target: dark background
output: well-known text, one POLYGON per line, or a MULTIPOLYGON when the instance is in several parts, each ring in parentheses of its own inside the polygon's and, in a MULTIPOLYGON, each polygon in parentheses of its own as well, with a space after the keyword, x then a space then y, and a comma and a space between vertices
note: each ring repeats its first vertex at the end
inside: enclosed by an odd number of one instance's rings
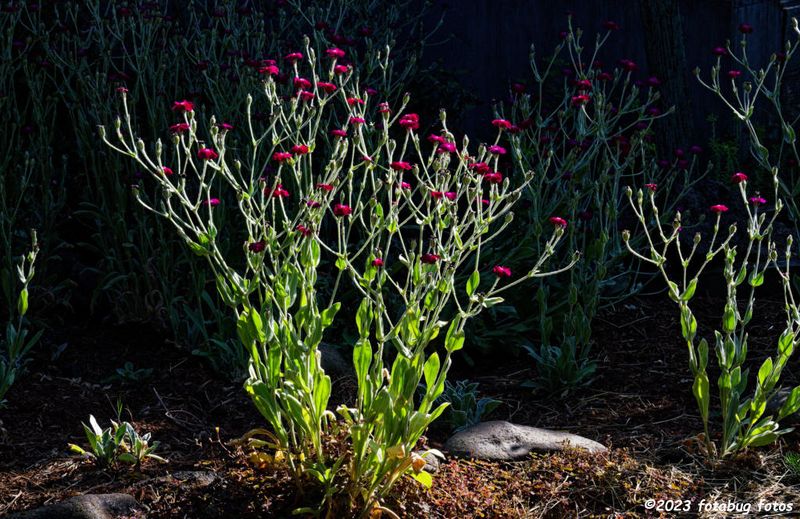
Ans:
MULTIPOLYGON (((639 66, 636 78, 645 79, 653 74, 662 81, 661 90, 665 98, 685 99, 686 105, 678 106, 686 125, 680 132, 689 136, 681 145, 707 142, 710 126, 706 119, 712 112, 720 117, 718 127, 733 129, 728 122, 732 116, 718 99, 698 83, 692 72, 698 66, 703 78, 708 82, 710 70, 716 59, 711 50, 731 39, 734 50, 738 52, 739 24, 748 22, 755 30, 748 40, 748 53, 751 63, 757 68, 767 64, 771 54, 783 50, 786 41, 797 39, 791 27, 791 17, 800 15, 800 0, 473 0, 435 1, 427 24, 433 28, 444 12, 443 24, 433 40, 441 43, 425 49, 424 64, 438 63, 455 78, 464 89, 475 94, 477 103, 460 114, 463 128, 468 134, 479 135, 486 132, 486 121, 491 113, 491 102, 508 96, 509 82, 531 80, 529 53, 531 44, 535 45, 538 57, 548 56, 559 41, 559 32, 567 29, 567 11, 574 11, 573 26, 584 29, 583 43, 588 52, 593 48, 595 35, 605 31, 602 26, 603 21, 612 20, 622 26, 604 45, 600 56, 609 70, 621 59, 633 59, 639 66), (684 59, 678 61, 675 70, 660 70, 653 53, 664 52, 668 57, 676 51, 673 45, 642 19, 646 9, 678 13, 677 23, 667 21, 668 29, 682 34, 666 35, 683 42, 684 59)), ((792 83, 800 77, 797 63, 787 74, 786 91, 792 96, 792 83)), ((723 59, 723 74, 729 69, 723 59)))

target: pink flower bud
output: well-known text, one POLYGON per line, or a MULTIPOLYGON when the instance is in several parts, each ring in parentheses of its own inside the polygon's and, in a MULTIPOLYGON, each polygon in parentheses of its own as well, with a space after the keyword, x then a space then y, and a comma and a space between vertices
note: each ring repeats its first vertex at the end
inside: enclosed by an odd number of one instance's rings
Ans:
POLYGON ((557 227, 564 229, 566 228, 568 224, 566 220, 560 217, 556 216, 553 216, 549 218, 550 222, 557 227))
POLYGON ((205 160, 214 160, 219 157, 218 153, 214 150, 210 148, 200 148, 197 153, 198 158, 205 160))
POLYGON ((492 270, 495 275, 499 278, 510 278, 512 274, 511 269, 508 267, 499 265, 495 265, 492 270))
POLYGON ((351 207, 344 204, 338 203, 334 206, 333 211, 334 215, 338 217, 342 217, 350 215, 352 211, 351 207))
POLYGON ((374 267, 378 268, 383 266, 384 264, 384 260, 381 258, 376 258, 372 260, 371 265, 374 267))
POLYGON ((390 164, 391 169, 396 170, 396 171, 411 170, 413 166, 410 163, 402 161, 395 161, 390 164))
POLYGON ((191 101, 185 100, 177 101, 173 102, 172 111, 175 111, 183 113, 188 112, 192 112, 194 109, 194 105, 191 101))

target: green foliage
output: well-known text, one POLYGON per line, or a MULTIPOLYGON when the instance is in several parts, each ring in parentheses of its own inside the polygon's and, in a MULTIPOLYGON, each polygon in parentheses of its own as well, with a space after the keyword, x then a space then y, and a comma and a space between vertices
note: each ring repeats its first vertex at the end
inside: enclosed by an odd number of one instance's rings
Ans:
POLYGON ((135 135, 127 93, 122 92, 123 117, 116 120, 112 134, 101 127, 101 138, 112 149, 136 162, 156 187, 134 192, 141 205, 171 224, 189 249, 205 259, 214 275, 219 297, 236 315, 236 332, 251 359, 245 388, 272 430, 253 432, 269 439, 256 444, 273 449, 272 461, 286 463, 299 481, 312 478, 325 492, 314 513, 377 509, 399 477, 409 476, 428 486, 432 480, 414 450, 428 426, 445 411, 446 404, 434 404, 442 393, 453 354, 464 347, 467 320, 503 302, 501 294, 528 279, 549 275, 544 265, 557 248, 564 229, 555 226, 542 253, 527 272, 508 282, 513 273, 499 264, 485 277, 479 270, 481 250, 513 222, 512 208, 532 176, 515 185, 487 181, 468 172, 473 161, 486 161, 496 168, 500 157, 484 145, 472 151, 466 138, 458 145, 441 112, 440 152, 423 150, 418 133, 418 116, 404 113, 408 98, 398 108, 384 102, 376 106, 361 88, 358 70, 339 75, 327 60, 337 60, 333 49, 320 59, 309 38, 303 51, 308 62, 294 64, 296 74, 310 78, 302 100, 294 85, 282 86, 269 77, 263 84, 264 99, 246 98, 247 141, 228 141, 229 130, 219 129, 212 117, 206 139, 193 109, 181 114, 188 131, 172 136, 170 147, 158 140, 151 147, 135 135), (357 335, 352 356, 359 388, 355 406, 336 408, 340 420, 328 409, 332 379, 321 369, 319 344, 339 319, 341 289, 349 281, 359 300, 344 317, 355 321, 357 335), (239 253, 217 245, 226 228, 217 218, 218 205, 234 204, 248 236, 239 253), (337 430, 346 431, 347 450, 342 454, 326 445, 326 436, 337 430), (273 116, 268 123, 254 120, 252 107, 264 104, 273 116), (319 292, 320 278, 327 278, 331 291, 319 292), (469 267, 469 280, 462 283, 456 274, 469 267), (426 390, 420 401, 414 398, 423 379, 426 390), (263 177, 264 162, 272 162, 274 171, 263 177), (177 168, 173 176, 162 173, 168 163, 177 168), (442 351, 429 351, 439 341, 442 351))
POLYGON ((787 469, 791 472, 794 477, 800 477, 800 452, 789 452, 784 455, 783 462, 787 469))
POLYGON ((151 377, 153 373, 153 368, 142 368, 136 369, 131 361, 126 361, 122 367, 115 370, 115 375, 111 378, 124 381, 137 382, 145 380, 151 377))
MULTIPOLYGON (((635 86, 634 73, 623 66, 607 71, 594 61, 612 33, 598 34, 593 45, 583 46, 581 29, 572 28, 571 21, 565 39, 544 59, 532 48, 530 60, 532 78, 522 91, 513 91, 510 109, 498 104, 495 114, 515 123, 506 136, 511 145, 511 157, 517 171, 535 173, 523 196, 522 208, 509 232, 513 238, 486 250, 487 257, 510 265, 527 264, 546 250, 543 238, 549 231, 548 217, 563 217, 565 246, 553 259, 559 261, 567 251, 580 250, 583 257, 566 275, 538 280, 535 299, 521 296, 507 302, 524 321, 519 328, 491 343, 484 338, 484 329, 492 329, 492 321, 483 323, 472 345, 487 351, 506 345, 540 344, 534 358, 546 363, 537 366, 542 380, 535 382, 558 392, 588 381, 594 366, 590 359, 592 322, 600 309, 637 293, 653 277, 640 271, 638 261, 630 257, 621 238, 620 222, 629 217, 623 194, 625 185, 632 181, 653 185, 666 213, 670 213, 681 196, 704 176, 699 170, 697 156, 676 157, 666 165, 657 163, 651 128, 657 120, 670 114, 657 109, 660 97, 657 87, 635 86), (565 80, 562 70, 570 74, 565 80)), ((507 312, 495 317, 498 324, 512 315, 507 312)))
POLYGON ((718 56, 716 62, 711 68, 709 81, 701 79, 699 67, 694 72, 700 84, 715 94, 728 108, 749 137, 751 154, 757 165, 765 172, 778 171, 778 184, 781 197, 784 201, 796 231, 800 228, 800 206, 798 202, 800 191, 800 155, 796 139, 798 119, 789 106, 783 103, 787 72, 800 44, 800 30, 796 19, 792 18, 793 31, 797 39, 793 42, 787 41, 783 52, 772 54, 768 62, 760 67, 748 58, 747 34, 743 32, 737 51, 728 41, 725 54, 718 56), (775 129, 767 138, 759 123, 775 129), (731 75, 728 71, 723 72, 723 61, 726 69, 735 70, 738 74, 731 75), (764 103, 770 105, 765 110, 764 103))
POLYGON ((23 369, 26 362, 26 356, 38 342, 42 334, 42 329, 29 337, 30 331, 26 317, 29 307, 29 288, 35 272, 34 266, 39 250, 36 231, 31 231, 31 246, 29 251, 21 256, 16 267, 16 276, 12 276, 10 272, 3 272, 3 287, 15 287, 17 295, 16 303, 8 307, 9 314, 4 336, 0 336, 0 408, 5 404, 4 397, 23 369))
POLYGON ((768 405, 779 389, 780 376, 794 351, 800 332, 800 311, 792 293, 789 268, 791 257, 792 236, 787 237, 785 264, 781 267, 777 262, 777 247, 772 238, 772 226, 783 205, 780 199, 778 173, 773 170, 775 210, 767 221, 767 212, 758 210, 765 201, 760 196, 748 197, 745 180, 739 183, 740 196, 747 213, 747 245, 743 255, 730 243, 736 232, 736 224, 730 226, 728 236, 717 243, 722 214, 728 209, 723 206, 713 206, 716 220, 709 247, 703 256, 698 250, 702 237, 696 233, 688 253, 681 239, 682 222, 679 212, 667 232, 659 219, 656 202, 651 193, 649 204, 654 215, 655 230, 650 230, 644 208, 644 194, 639 190, 634 201, 632 190, 628 190, 629 199, 647 238, 650 250, 647 255, 637 252, 629 243, 629 250, 642 260, 657 268, 667 285, 669 297, 679 306, 681 332, 688 349, 690 366, 693 376, 692 392, 696 400, 704 426, 704 437, 707 456, 727 457, 749 448, 771 444, 781 435, 790 432, 791 428, 780 429, 779 421, 800 410, 800 386, 796 387, 776 413, 768 412, 768 405), (710 342, 705 338, 698 338, 698 322, 691 308, 700 274, 719 253, 723 255, 725 266, 723 271, 726 287, 726 300, 722 314, 721 328, 714 331, 713 346, 720 372, 717 382, 721 433, 719 445, 713 441, 710 428, 711 410, 711 383, 707 371, 710 342), (774 270, 782 279, 786 312, 786 326, 778 341, 775 357, 769 357, 758 367, 753 392, 747 392, 750 369, 746 364, 748 347, 747 327, 753 316, 756 289, 762 285, 768 270, 774 270), (666 270, 667 258, 673 248, 681 262, 682 276, 674 282, 666 270), (743 305, 738 298, 740 287, 750 293, 743 305), (692 263, 693 259, 700 263, 694 270, 692 263))
POLYGON ((140 466, 147 458, 162 462, 168 461, 154 453, 160 444, 156 441, 150 443, 151 433, 140 435, 129 422, 119 422, 111 421, 111 426, 104 429, 100 427, 94 416, 90 414, 89 425, 83 424, 85 433, 89 446, 89 451, 75 444, 68 444, 71 451, 84 457, 92 459, 102 468, 114 467, 119 462, 140 466))
POLYGON ((488 415, 503 402, 487 397, 479 397, 478 388, 479 383, 466 380, 460 380, 453 384, 446 380, 444 390, 435 403, 447 403, 448 406, 443 415, 443 419, 449 426, 454 433, 481 422, 484 417, 488 415))

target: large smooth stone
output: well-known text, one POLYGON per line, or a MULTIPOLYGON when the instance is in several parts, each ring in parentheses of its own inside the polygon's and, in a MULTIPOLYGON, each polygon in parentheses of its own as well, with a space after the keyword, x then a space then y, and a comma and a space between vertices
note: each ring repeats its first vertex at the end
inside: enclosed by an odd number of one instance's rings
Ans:
POLYGON ((560 451, 569 448, 579 448, 594 453, 607 451, 606 447, 595 441, 576 435, 560 431, 555 431, 528 426, 518 425, 505 421, 488 421, 472 426, 453 435, 445 444, 444 449, 454 456, 490 460, 507 461, 524 459, 532 452, 543 452, 560 451))
POLYGON ((31 510, 9 515, 7 519, 114 519, 131 516, 139 507, 138 503, 131 495, 119 493, 111 494, 91 494, 76 496, 61 502, 31 510))

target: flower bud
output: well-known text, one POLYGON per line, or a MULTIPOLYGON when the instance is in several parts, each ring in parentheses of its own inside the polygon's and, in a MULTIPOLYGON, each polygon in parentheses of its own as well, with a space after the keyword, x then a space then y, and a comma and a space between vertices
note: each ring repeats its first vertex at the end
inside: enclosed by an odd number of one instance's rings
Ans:
POLYGON ((622 238, 623 242, 627 243, 630 239, 630 231, 626 229, 622 231, 622 238))
POLYGON ((144 151, 145 149, 145 144, 143 140, 142 139, 138 139, 136 145, 138 150, 140 151, 144 151))
POLYGON ((693 241, 694 244, 698 244, 701 242, 702 238, 700 233, 698 232, 696 233, 695 233, 693 241))
POLYGON ((98 127, 98 130, 100 138, 104 140, 106 137, 106 132, 105 127, 101 125, 101 126, 98 127))
POLYGON ((115 119, 114 123, 115 127, 116 130, 120 130, 122 123, 121 119, 119 116, 115 119))

